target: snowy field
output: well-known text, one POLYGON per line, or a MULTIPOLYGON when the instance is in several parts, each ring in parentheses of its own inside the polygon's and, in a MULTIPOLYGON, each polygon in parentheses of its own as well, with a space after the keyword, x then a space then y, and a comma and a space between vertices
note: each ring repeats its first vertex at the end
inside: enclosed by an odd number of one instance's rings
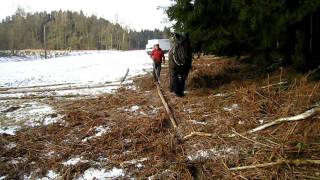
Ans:
MULTIPOLYGON (((120 87, 121 84, 131 84, 130 78, 139 75, 144 74, 151 70, 152 66, 152 62, 145 51, 84 51, 82 52, 75 52, 63 57, 44 59, 33 57, 25 61, 18 60, 14 57, 2 59, 0 57, 0 134, 7 134, 14 135, 14 133, 23 127, 31 127, 58 122, 63 115, 57 114, 55 109, 47 103, 46 99, 54 97, 61 98, 73 98, 90 97, 105 93, 109 93, 120 87), (125 77, 125 81, 120 83, 125 77)), ((136 88, 132 86, 127 86, 130 88, 136 88)))
POLYGON ((145 52, 146 51, 127 51, 123 52, 111 51, 94 51, 93 53, 75 54, 71 56, 53 58, 44 60, 42 59, 38 59, 31 61, 27 61, 11 62, 16 60, 13 56, 12 61, 0 61, 0 87, 19 87, 40 85, 61 84, 71 83, 82 84, 91 84, 111 82, 117 81, 126 74, 127 69, 129 69, 129 76, 133 76, 144 73, 144 72, 151 67, 151 61, 145 52))

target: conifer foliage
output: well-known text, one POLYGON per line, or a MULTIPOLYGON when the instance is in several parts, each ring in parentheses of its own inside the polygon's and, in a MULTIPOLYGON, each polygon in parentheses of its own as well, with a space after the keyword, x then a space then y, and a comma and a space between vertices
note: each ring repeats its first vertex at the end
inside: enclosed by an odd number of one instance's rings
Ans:
POLYGON ((307 69, 318 67, 320 63, 320 0, 174 0, 173 5, 167 8, 167 13, 171 21, 175 22, 174 27, 175 31, 190 32, 193 48, 195 52, 208 52, 220 55, 250 55, 255 62, 262 64, 280 63, 284 65, 293 65, 307 69))

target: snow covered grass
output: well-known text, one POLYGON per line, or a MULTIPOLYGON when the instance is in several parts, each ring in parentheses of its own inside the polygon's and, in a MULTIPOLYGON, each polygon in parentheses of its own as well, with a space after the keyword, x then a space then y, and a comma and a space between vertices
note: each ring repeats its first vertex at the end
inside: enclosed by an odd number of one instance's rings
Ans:
MULTIPOLYGON (((25 60, 15 57, 1 57, 0 60, 0 120, 0 134, 7 134, 14 135, 22 126, 33 127, 41 125, 47 125, 59 122, 62 115, 57 115, 53 107, 49 105, 32 99, 33 97, 57 97, 61 96, 66 97, 70 96, 74 97, 87 96, 93 96, 105 93, 109 93, 120 87, 118 82, 121 81, 128 70, 127 79, 134 76, 144 74, 152 68, 152 62, 145 51, 76 51, 68 53, 68 56, 46 59, 42 59, 35 54, 34 57, 25 60), (26 101, 16 101, 15 98, 27 98, 32 100, 26 101), (2 100, 1 99, 9 99, 8 101, 2 100)), ((92 137, 88 137, 86 140, 97 137, 101 134, 106 133, 107 129, 104 129, 92 137)), ((137 111, 139 107, 132 107, 131 111, 137 111)), ((132 80, 126 80, 123 84, 132 83, 132 80)), ((129 87, 133 89, 136 87, 129 87)))
POLYGON ((0 116, 1 121, 0 122, 0 134, 5 134, 14 135, 16 131, 17 131, 22 127, 33 127, 43 125, 48 125, 54 123, 60 122, 62 116, 57 114, 55 110, 50 106, 48 104, 42 103, 35 101, 31 101, 27 102, 21 102, 13 104, 8 103, 0 103, 0 106, 2 110, 0 116))

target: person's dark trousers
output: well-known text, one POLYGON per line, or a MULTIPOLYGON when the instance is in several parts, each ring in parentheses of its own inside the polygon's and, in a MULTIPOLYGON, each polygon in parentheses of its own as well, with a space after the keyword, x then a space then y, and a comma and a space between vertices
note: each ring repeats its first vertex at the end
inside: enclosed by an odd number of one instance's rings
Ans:
POLYGON ((155 81, 159 81, 160 79, 161 66, 161 62, 158 62, 154 61, 153 66, 153 74, 155 81))

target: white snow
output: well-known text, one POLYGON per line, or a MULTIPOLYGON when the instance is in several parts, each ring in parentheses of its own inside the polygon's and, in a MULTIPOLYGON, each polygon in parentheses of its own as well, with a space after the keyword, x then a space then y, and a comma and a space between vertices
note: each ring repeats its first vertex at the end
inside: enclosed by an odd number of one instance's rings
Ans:
POLYGON ((5 145, 5 148, 9 150, 10 150, 16 147, 18 145, 16 143, 12 142, 8 143, 10 144, 5 145))
POLYGON ((22 127, 18 126, 5 126, 7 127, 1 126, 0 129, 0 134, 15 135, 16 131, 17 131, 22 127))
POLYGON ((216 147, 216 148, 201 150, 199 150, 190 155, 187 156, 188 160, 193 161, 201 159, 215 159, 220 157, 224 157, 228 155, 233 155, 239 153, 232 147, 216 147))
POLYGON ((58 174, 55 172, 51 170, 49 170, 46 176, 47 177, 40 178, 36 180, 51 180, 58 179, 59 178, 59 174, 58 174))
POLYGON ((192 122, 194 124, 203 125, 207 125, 207 122, 202 122, 194 120, 190 120, 190 122, 192 122))
POLYGON ((76 158, 72 158, 67 161, 62 163, 63 165, 68 166, 75 165, 79 163, 86 163, 90 161, 86 160, 83 160, 82 157, 74 157, 76 158))
POLYGON ((139 106, 135 105, 131 107, 128 111, 133 112, 137 111, 138 109, 139 111, 139 106))
POLYGON ((144 165, 141 163, 150 159, 148 158, 142 158, 140 159, 134 159, 129 161, 125 161, 121 163, 121 166, 124 166, 129 164, 130 165, 134 165, 139 168, 142 168, 144 165))
POLYGON ((125 75, 129 68, 129 73, 128 78, 136 75, 145 73, 145 70, 152 69, 152 62, 147 54, 143 51, 128 51, 118 52, 102 51, 98 53, 96 52, 89 54, 84 54, 77 56, 70 56, 54 58, 42 60, 11 62, 6 62, 0 63, 0 86, 9 87, 26 86, 69 83, 90 84, 112 82, 119 80, 125 75))
POLYGON ((108 171, 107 171, 104 169, 100 169, 90 168, 86 170, 82 176, 77 179, 80 180, 102 180, 106 179, 115 178, 121 177, 125 175, 123 170, 114 167, 114 168, 108 171))
MULTIPOLYGON (((42 125, 47 125, 58 122, 62 122, 61 119, 62 115, 56 114, 56 112, 50 105, 43 103, 42 103, 35 101, 28 101, 30 102, 25 102, 18 105, 16 110, 10 112, 6 112, 5 114, 3 111, 0 115, 8 119, 4 124, 4 122, 0 122, 0 134, 4 134, 15 135, 15 132, 21 129, 22 126, 33 127, 34 127, 42 125)), ((6 106, 5 102, 4 104, 0 104, 0 107, 6 106)))
POLYGON ((239 109, 239 105, 237 104, 233 104, 230 106, 222 108, 226 111, 229 111, 230 112, 234 110, 239 109))
POLYGON ((109 127, 97 126, 99 127, 95 127, 95 130, 96 134, 92 136, 84 138, 82 141, 83 142, 85 142, 91 139, 102 136, 104 134, 110 131, 110 128, 109 127))
POLYGON ((22 157, 18 157, 18 158, 13 159, 8 162, 10 164, 20 164, 18 163, 23 162, 27 161, 27 158, 22 157))

